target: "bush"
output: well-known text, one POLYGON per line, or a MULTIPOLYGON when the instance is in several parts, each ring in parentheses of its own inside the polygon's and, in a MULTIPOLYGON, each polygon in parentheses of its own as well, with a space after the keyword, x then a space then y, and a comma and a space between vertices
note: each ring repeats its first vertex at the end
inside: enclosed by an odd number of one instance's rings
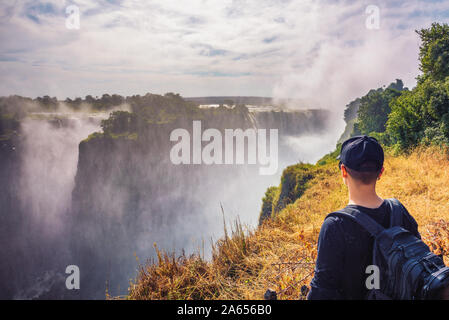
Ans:
POLYGON ((278 197, 279 192, 279 188, 274 186, 270 187, 269 187, 265 193, 265 195, 262 200, 262 207, 261 212, 259 218, 259 225, 261 225, 263 221, 267 218, 271 217, 273 210, 273 203, 274 199, 278 197))
POLYGON ((113 134, 132 133, 136 132, 137 128, 137 118, 135 114, 125 111, 115 111, 110 114, 109 119, 103 120, 102 119, 101 126, 105 134, 113 134))
POLYGON ((358 119, 354 127, 354 135, 359 134, 363 134, 368 135, 372 132, 384 132, 386 129, 385 125, 386 125, 388 117, 391 111, 390 102, 394 99, 400 96, 404 89, 402 81, 397 79, 395 83, 391 83, 385 90, 381 88, 376 90, 372 90, 366 95, 361 98, 360 102, 360 106, 358 110, 358 119))
POLYGON ((423 73, 423 78, 429 77, 435 80, 444 80, 449 74, 449 26, 446 24, 433 23, 430 28, 417 31, 421 39, 420 54, 419 53, 420 61, 420 68, 423 73))
POLYGON ((389 139, 389 143, 396 146, 399 150, 407 150, 421 143, 427 144, 439 142, 444 143, 449 136, 448 124, 449 114, 449 81, 434 81, 429 78, 421 82, 413 90, 392 101, 391 106, 392 111, 389 116, 387 124, 387 132, 389 139))

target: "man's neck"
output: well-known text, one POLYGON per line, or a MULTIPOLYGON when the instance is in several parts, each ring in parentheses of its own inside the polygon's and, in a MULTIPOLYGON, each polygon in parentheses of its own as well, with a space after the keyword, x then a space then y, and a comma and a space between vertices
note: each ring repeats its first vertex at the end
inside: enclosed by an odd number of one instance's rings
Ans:
POLYGON ((375 186, 357 186, 349 189, 349 204, 353 204, 369 208, 377 208, 383 203, 383 199, 377 195, 375 190, 375 186))

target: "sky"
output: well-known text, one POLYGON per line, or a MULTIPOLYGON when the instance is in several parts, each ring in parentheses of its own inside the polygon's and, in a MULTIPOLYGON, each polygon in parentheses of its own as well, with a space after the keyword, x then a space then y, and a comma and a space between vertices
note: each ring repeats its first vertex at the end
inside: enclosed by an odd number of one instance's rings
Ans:
POLYGON ((61 0, 35 1, 1 0, 0 8, 0 96, 15 94, 31 97, 50 95, 62 99, 89 95, 100 96, 104 93, 125 95, 174 92, 186 97, 199 96, 265 96, 301 99, 303 108, 317 107, 329 109, 342 108, 355 98, 366 94, 370 89, 387 85, 399 77, 411 89, 416 83, 415 77, 419 74, 418 56, 419 42, 415 29, 427 27, 433 22, 447 22, 449 18, 449 1, 398 1, 250 0, 160 0, 138 1, 133 0, 67 1, 61 0), (76 13, 73 8, 79 10, 79 29, 76 23, 76 13))

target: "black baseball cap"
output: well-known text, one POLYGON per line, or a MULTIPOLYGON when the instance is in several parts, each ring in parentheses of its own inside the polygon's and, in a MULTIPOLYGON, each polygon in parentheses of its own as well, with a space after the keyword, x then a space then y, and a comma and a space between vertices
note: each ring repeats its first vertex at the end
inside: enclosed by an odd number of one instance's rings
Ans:
POLYGON ((340 155, 336 158, 340 160, 340 164, 343 164, 347 167, 356 171, 367 172, 377 171, 382 168, 384 160, 384 153, 382 147, 376 139, 365 135, 351 137, 342 144, 340 155), (368 161, 376 163, 376 167, 365 167, 360 165, 368 161))

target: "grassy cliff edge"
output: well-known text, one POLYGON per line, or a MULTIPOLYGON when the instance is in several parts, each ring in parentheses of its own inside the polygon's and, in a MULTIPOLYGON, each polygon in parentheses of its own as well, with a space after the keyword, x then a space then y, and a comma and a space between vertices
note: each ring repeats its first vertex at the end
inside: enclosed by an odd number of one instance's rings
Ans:
MULTIPOLYGON (((225 229, 225 236, 213 245, 213 258, 207 262, 198 254, 177 257, 158 250, 158 261, 141 266, 138 277, 130 283, 128 299, 262 299, 267 287, 278 291, 278 299, 305 299, 304 286, 308 286, 312 277, 316 254, 316 244, 320 228, 324 218, 328 213, 344 206, 347 201, 347 192, 340 178, 335 154, 329 154, 315 165, 300 164, 287 168, 284 172, 280 186, 272 188, 264 199, 265 216, 259 227, 254 230, 245 230, 237 221, 229 232, 225 229)), ((385 164, 385 172, 378 184, 378 191, 382 197, 395 197, 401 200, 418 222, 420 231, 425 241, 432 250, 445 256, 445 262, 449 264, 449 186, 447 182, 449 175, 449 151, 436 147, 418 148, 409 154, 396 156, 387 153, 385 164)))

